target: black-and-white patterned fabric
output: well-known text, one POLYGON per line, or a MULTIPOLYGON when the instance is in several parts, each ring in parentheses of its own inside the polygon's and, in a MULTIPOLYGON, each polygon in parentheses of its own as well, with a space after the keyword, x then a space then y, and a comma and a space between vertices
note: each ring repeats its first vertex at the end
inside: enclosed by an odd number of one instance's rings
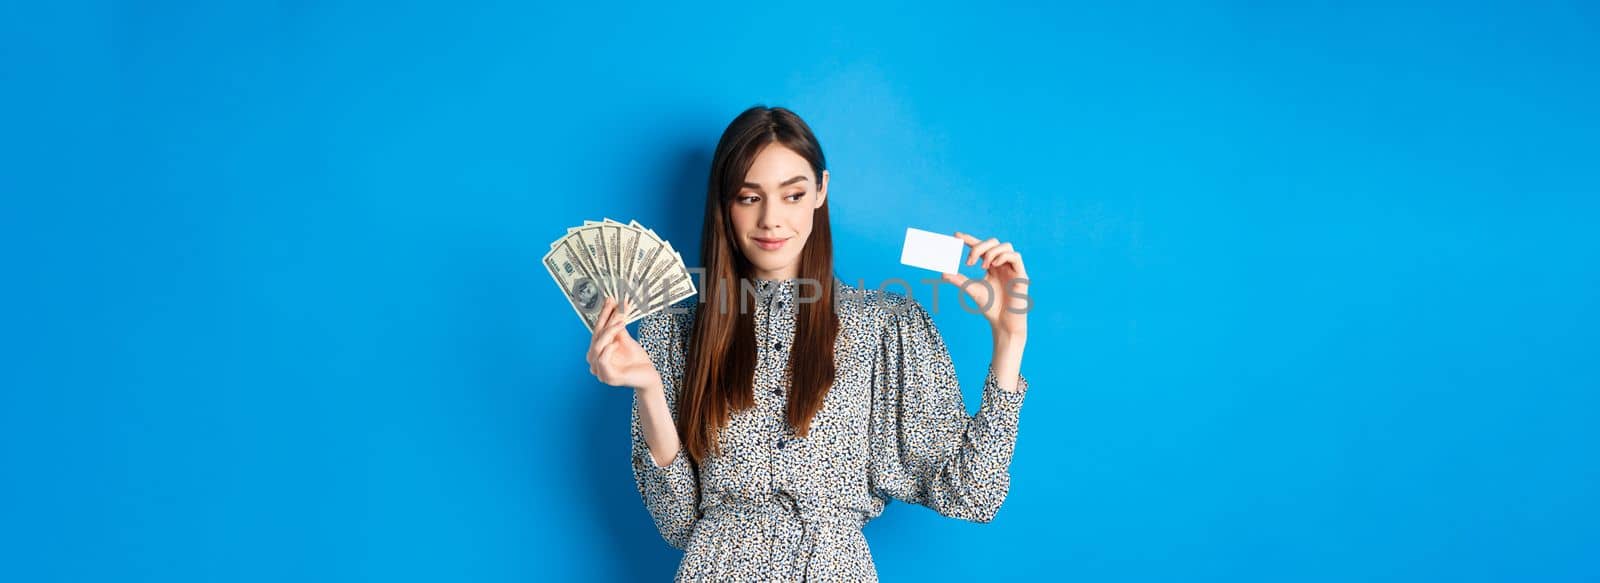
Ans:
MULTIPOLYGON (((757 280, 749 304, 754 319, 758 358, 754 381, 755 407, 735 413, 718 438, 720 453, 695 465, 682 447, 667 467, 654 464, 635 412, 632 422, 632 464, 639 491, 663 538, 686 553, 675 576, 678 581, 876 581, 877 575, 861 526, 879 515, 891 498, 926 506, 946 516, 980 522, 991 521, 1006 496, 1020 409, 1028 384, 1020 377, 1015 393, 999 389, 990 369, 978 413, 968 417, 950 355, 927 310, 902 294, 859 289, 836 280, 840 329, 836 344, 836 379, 806 437, 797 437, 785 420, 787 377, 785 371, 794 334, 797 293, 816 294, 793 280, 757 280)), ((637 336, 661 375, 668 404, 675 415, 695 309, 717 309, 692 298, 678 304, 689 313, 656 313, 642 320, 637 336)))

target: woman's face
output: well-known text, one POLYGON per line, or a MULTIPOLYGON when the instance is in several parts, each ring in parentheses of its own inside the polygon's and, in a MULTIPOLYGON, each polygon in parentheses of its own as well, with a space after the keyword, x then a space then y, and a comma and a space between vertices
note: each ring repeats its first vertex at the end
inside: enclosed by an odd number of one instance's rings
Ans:
POLYGON ((755 269, 754 277, 764 279, 787 279, 797 277, 801 252, 812 230, 815 210, 823 205, 826 199, 829 173, 824 170, 819 182, 805 158, 775 141, 765 147, 755 158, 731 207, 730 213, 739 248, 755 269))

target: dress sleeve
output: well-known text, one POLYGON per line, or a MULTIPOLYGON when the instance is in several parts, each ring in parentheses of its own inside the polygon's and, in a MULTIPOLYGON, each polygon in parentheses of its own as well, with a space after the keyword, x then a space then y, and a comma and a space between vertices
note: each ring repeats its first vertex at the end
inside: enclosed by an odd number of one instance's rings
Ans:
POLYGON ((880 493, 907 502, 926 506, 945 516, 978 522, 992 521, 1009 490, 1009 468, 1018 432, 1019 412, 1028 382, 1019 375, 1016 393, 999 388, 991 368, 986 376, 980 409, 976 415, 968 416, 949 352, 926 309, 909 298, 904 303, 887 310, 883 336, 875 361, 872 414, 872 486, 880 493))
MULTIPOLYGON (((697 517, 698 481, 693 463, 682 446, 666 467, 656 465, 642 430, 638 414, 636 392, 631 421, 632 447, 632 467, 638 490, 661 535, 674 548, 685 549, 697 517)), ((676 419, 678 393, 683 374, 684 350, 687 329, 678 316, 664 312, 645 317, 639 327, 639 342, 651 359, 660 374, 669 409, 676 419)))

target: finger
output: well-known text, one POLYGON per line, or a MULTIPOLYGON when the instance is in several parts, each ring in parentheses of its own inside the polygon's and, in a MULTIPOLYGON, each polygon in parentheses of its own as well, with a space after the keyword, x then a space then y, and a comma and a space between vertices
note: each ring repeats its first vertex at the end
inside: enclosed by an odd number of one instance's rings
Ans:
POLYGON ((602 338, 602 343, 609 344, 613 343, 618 335, 627 335, 627 320, 616 319, 616 322, 611 322, 611 328, 605 332, 605 338, 602 338))
POLYGON ((597 335, 607 327, 609 318, 614 311, 614 302, 611 298, 607 297, 604 301, 602 309, 595 327, 595 334, 597 335))
POLYGON ((1001 265, 1011 265, 1012 274, 1002 283, 1009 289, 1014 289, 1020 293, 1026 293, 1028 288, 1027 281, 1028 279, 1021 254, 1013 251, 998 257, 990 267, 991 270, 1001 265))
POLYGON ((974 265, 979 257, 993 247, 999 245, 999 241, 994 238, 990 238, 974 246, 967 260, 967 265, 974 265))
POLYGON ((1028 278, 1025 268, 1023 258, 1021 252, 1013 252, 1013 257, 1008 262, 1015 270, 1015 276, 1018 278, 1028 278))
POLYGON ((622 303, 616 298, 607 298, 610 306, 609 317, 606 324, 608 328, 613 323, 621 316, 625 314, 622 303))
POLYGON ((618 335, 626 333, 626 322, 618 320, 603 332, 603 334, 597 342, 599 346, 603 349, 614 343, 618 335))
POLYGON ((591 366, 591 373, 594 359, 598 352, 600 347, 600 336, 608 329, 603 325, 605 321, 604 312, 602 308, 602 316, 593 329, 590 343, 587 347, 585 353, 585 359, 591 366))
POLYGON ((985 285, 978 285, 969 287, 965 285, 974 280, 958 273, 942 274, 942 279, 954 285, 958 288, 959 293, 967 296, 972 299, 975 305, 982 306, 987 302, 986 298, 985 285), (978 294, 984 294, 982 298, 978 294))
POLYGON ((989 269, 993 267, 993 262, 994 258, 1002 254, 1013 250, 1010 243, 1003 243, 989 249, 984 253, 982 263, 985 269, 989 269))
POLYGON ((596 359, 598 351, 595 350, 595 346, 592 342, 589 348, 586 352, 585 358, 591 375, 597 374, 596 363, 597 363, 596 359))
POLYGON ((594 336, 592 337, 586 353, 586 359, 592 363, 599 352, 603 348, 606 343, 602 341, 602 337, 610 330, 610 326, 597 326, 594 331, 594 336))
MULTIPOLYGON (((594 329, 591 341, 586 350, 586 359, 592 363, 594 357, 602 346, 599 341, 601 336, 608 328, 603 325, 597 325, 594 329)), ((604 324, 604 319, 602 319, 600 324, 604 324)))
POLYGON ((947 282, 957 286, 959 288, 968 281, 967 277, 959 273, 942 273, 942 279, 947 282))
MULTIPOLYGON (((599 356, 599 362, 608 362, 610 355, 616 350, 616 344, 614 343, 604 349, 599 356)), ((602 378, 598 373, 597 376, 603 382, 610 384, 610 376, 609 371, 603 370, 601 372, 606 373, 602 378)))
POLYGON ((971 235, 959 231, 954 234, 955 237, 962 240, 966 245, 976 245, 980 240, 971 235))
POLYGON ((620 320, 613 322, 610 326, 598 330, 597 334, 591 344, 589 351, 589 358, 591 362, 594 362, 600 352, 614 341, 618 332, 626 332, 626 322, 620 320))
POLYGON ((987 269, 991 270, 1002 265, 1013 264, 1014 269, 1020 262, 1020 254, 1014 251, 1006 251, 994 255, 993 258, 988 260, 987 269))
POLYGON ((1020 253, 1014 252, 1007 252, 996 257, 987 268, 990 273, 993 273, 1002 266, 1010 266, 1011 272, 1004 283, 1009 286, 1013 280, 1027 278, 1020 253))

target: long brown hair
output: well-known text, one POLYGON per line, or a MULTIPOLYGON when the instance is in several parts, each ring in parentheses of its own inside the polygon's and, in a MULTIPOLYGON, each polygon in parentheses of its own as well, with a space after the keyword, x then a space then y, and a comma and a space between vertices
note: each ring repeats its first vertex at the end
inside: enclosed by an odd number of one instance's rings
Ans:
MULTIPOLYGON (((755 106, 738 115, 723 132, 712 160, 703 223, 701 258, 706 276, 691 338, 677 420, 681 441, 696 462, 717 451, 717 435, 735 412, 754 405, 753 381, 756 358, 753 315, 742 309, 740 280, 752 273, 752 266, 737 246, 729 210, 755 157, 767 144, 778 143, 809 161, 818 189, 826 166, 821 147, 806 122, 786 108, 755 106)), ((791 378, 786 420, 797 435, 805 436, 834 379, 834 344, 839 325, 833 309, 834 285, 832 247, 827 200, 814 210, 813 227, 799 258, 798 278, 820 283, 820 297, 814 302, 797 302, 796 329, 787 374, 791 378)))

